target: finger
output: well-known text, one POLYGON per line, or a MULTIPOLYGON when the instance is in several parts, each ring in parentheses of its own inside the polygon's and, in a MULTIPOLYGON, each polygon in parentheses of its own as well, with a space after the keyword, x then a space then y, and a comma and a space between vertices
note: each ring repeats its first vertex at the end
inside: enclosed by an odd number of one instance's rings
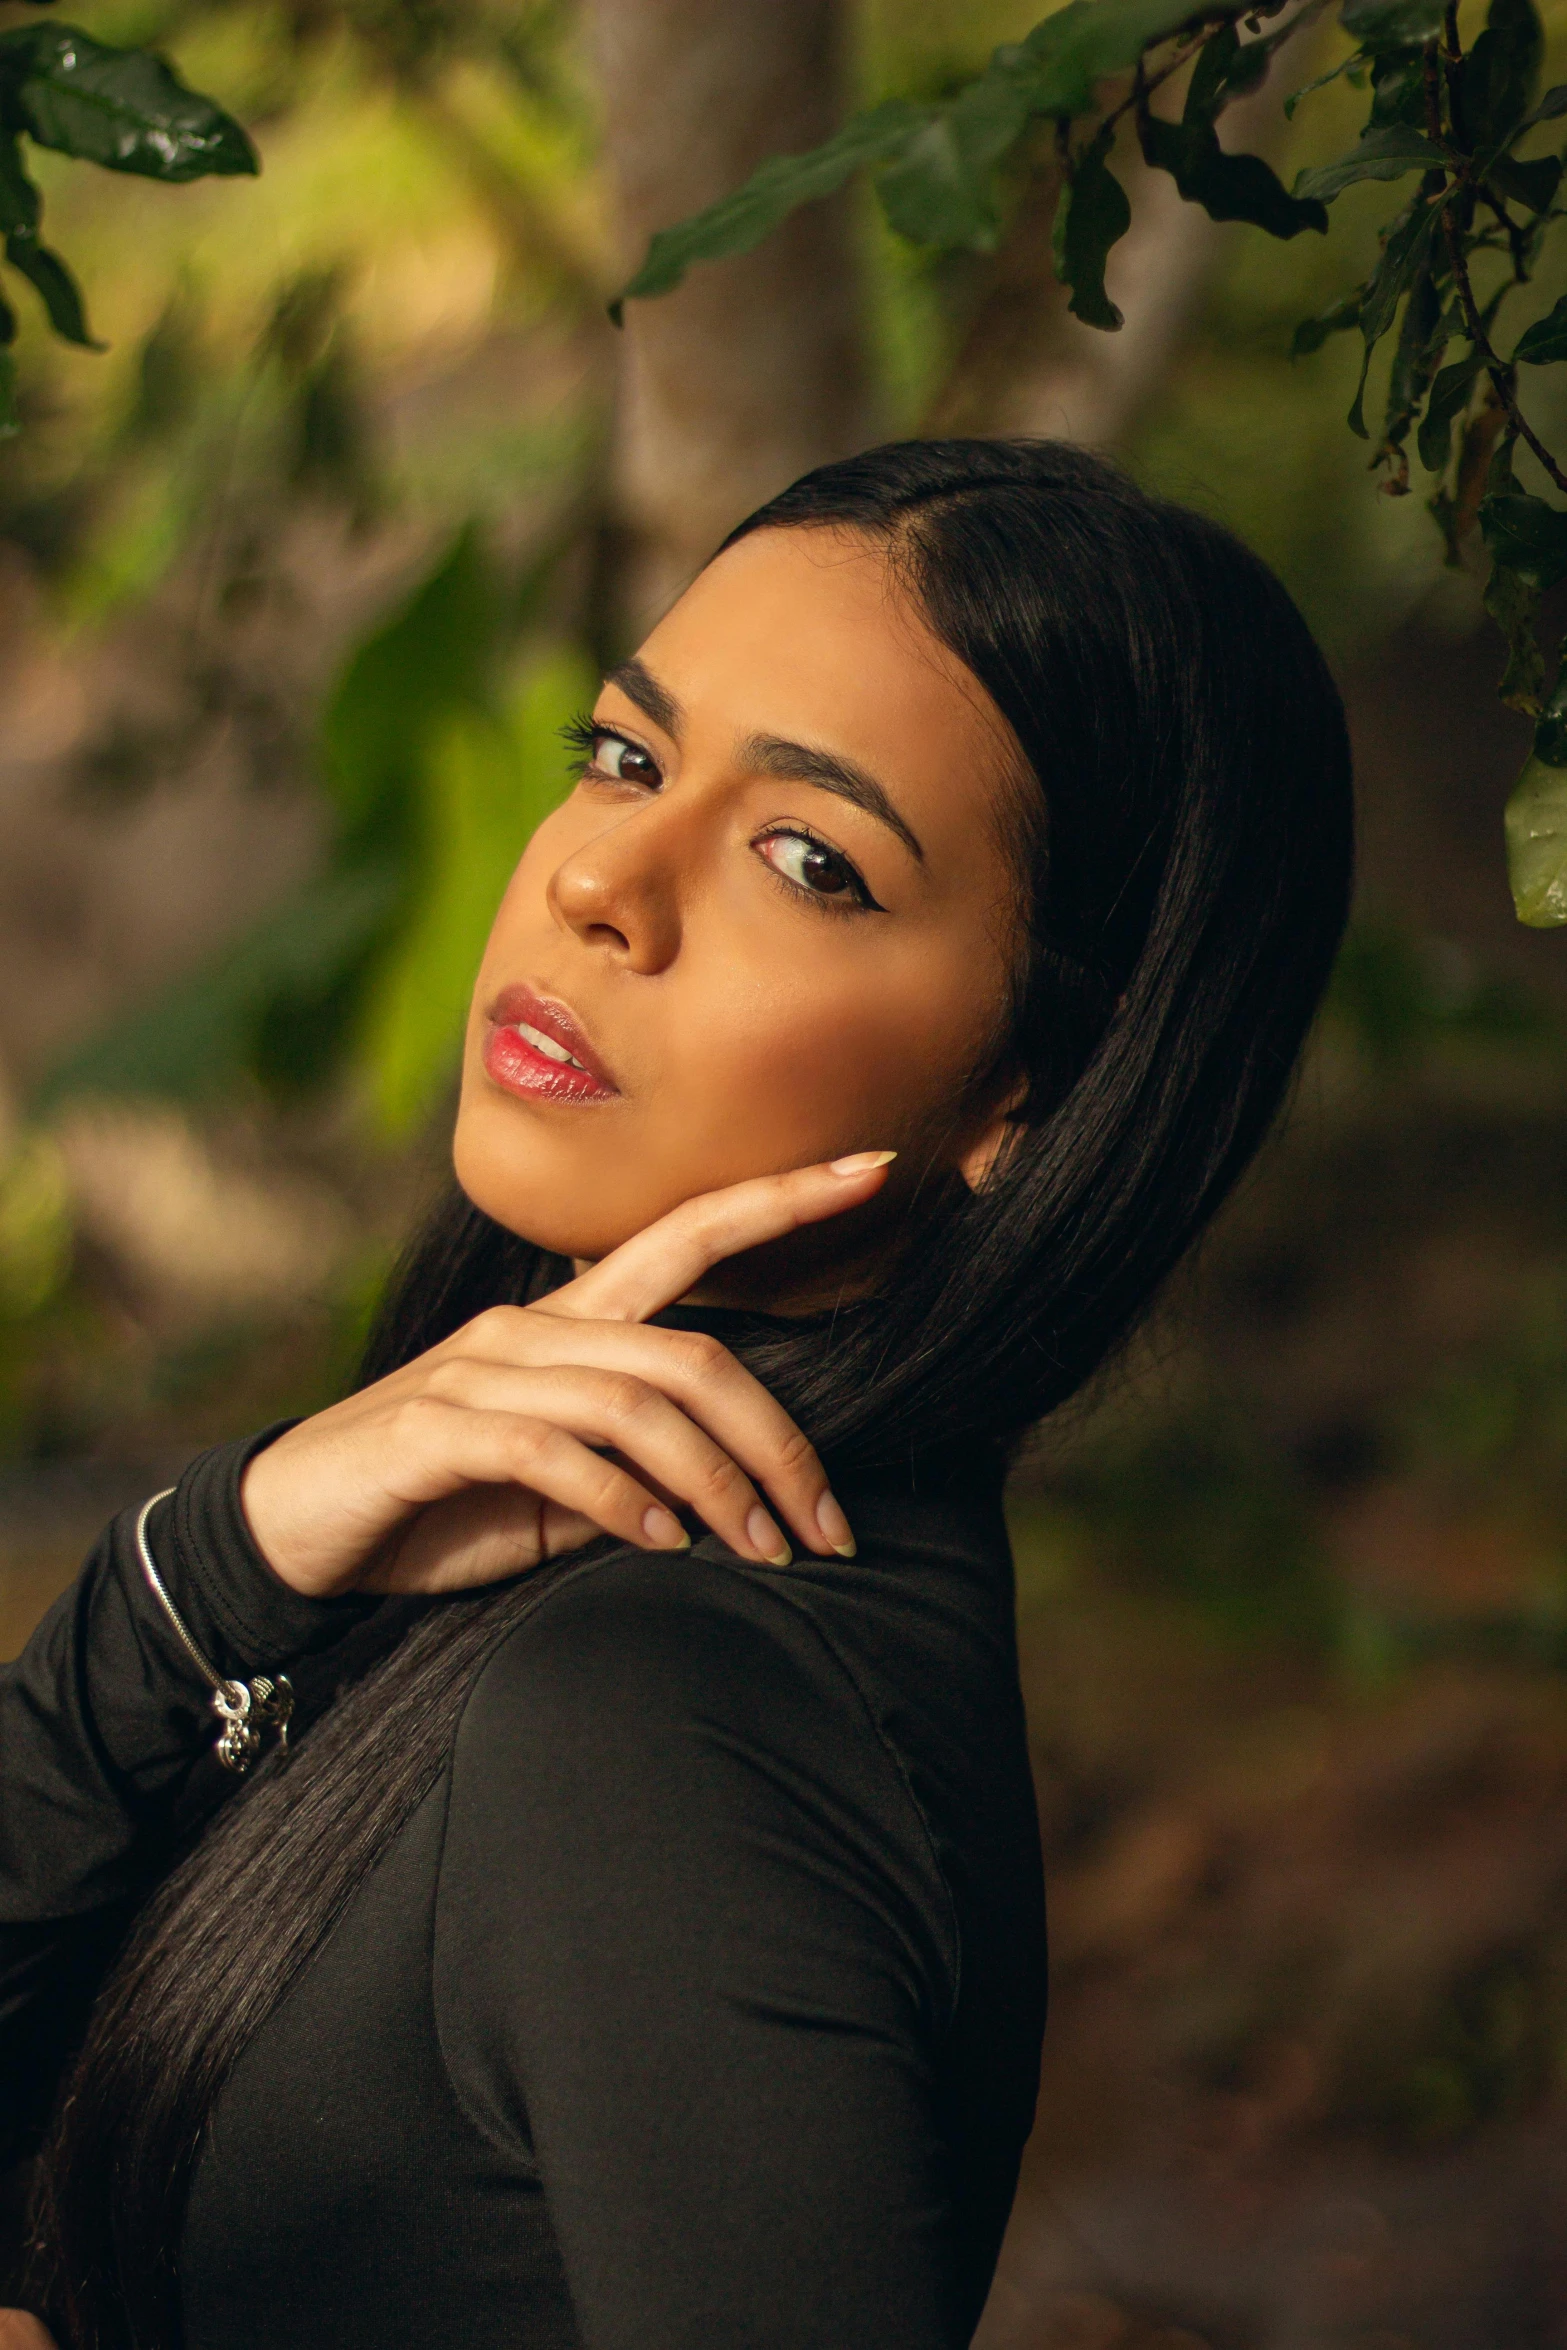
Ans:
MULTIPOLYGON (((494 1365, 471 1364, 445 1374, 444 1392, 470 1410, 548 1421, 590 1445, 609 1448, 671 1498, 691 1509, 740 1557, 779 1566, 790 1562, 789 1544, 743 1468, 711 1435, 655 1386, 624 1371, 599 1371, 575 1364, 544 1370, 516 1370, 494 1365)), ((806 1537, 820 1544, 820 1530, 810 1521, 806 1537)))
POLYGON ((683 1296, 717 1262, 867 1201, 881 1186, 894 1152, 874 1151, 784 1173, 755 1178, 688 1200, 636 1235, 565 1287, 552 1293, 539 1310, 574 1317, 641 1321, 683 1296))
MULTIPOLYGON (((426 1396, 417 1414, 417 1441, 426 1458, 411 1469, 409 1498, 418 1505, 440 1504, 469 1487, 512 1484, 589 1520, 601 1531, 649 1550, 685 1550, 690 1539, 669 1507, 625 1469, 550 1420, 498 1410, 473 1410, 426 1396)), ((419 1580, 398 1588, 438 1588, 435 1583, 419 1580)))
MULTIPOLYGON (((470 1369, 509 1372, 523 1366, 542 1373, 565 1367, 631 1375, 666 1395, 760 1486, 796 1537, 817 1552, 854 1556, 854 1538, 815 1450, 775 1397, 717 1340, 703 1333, 669 1331, 638 1324, 554 1320, 527 1310, 499 1309, 468 1326, 468 1347, 432 1375, 449 1380, 459 1395, 470 1369)), ((487 1392, 477 1386, 471 1390, 476 1401, 487 1392)))
POLYGON ((27 2312, 15 2309, 0 2309, 0 2350, 56 2350, 54 2338, 36 2317, 27 2312))

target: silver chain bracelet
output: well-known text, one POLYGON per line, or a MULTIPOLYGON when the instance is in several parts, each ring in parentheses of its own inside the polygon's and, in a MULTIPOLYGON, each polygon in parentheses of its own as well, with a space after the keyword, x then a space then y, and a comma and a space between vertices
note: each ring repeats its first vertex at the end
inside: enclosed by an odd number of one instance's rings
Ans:
POLYGON ((275 1727, 280 1749, 286 1750, 294 1697, 287 1676, 257 1675, 249 1682, 220 1675, 178 1614, 159 1574, 149 1548, 146 1530, 151 1511, 176 1490, 169 1487, 151 1497, 140 1510, 135 1529, 136 1545, 146 1580, 191 1662, 212 1690, 211 1705, 223 1722, 216 1749, 220 1764, 237 1775, 245 1773, 260 1751, 264 1729, 275 1727))

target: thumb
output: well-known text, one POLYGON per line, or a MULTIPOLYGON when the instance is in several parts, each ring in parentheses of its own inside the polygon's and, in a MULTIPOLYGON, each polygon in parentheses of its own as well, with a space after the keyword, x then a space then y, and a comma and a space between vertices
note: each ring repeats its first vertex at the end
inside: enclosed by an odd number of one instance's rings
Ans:
POLYGON ((781 1174, 749 1179, 681 1203, 547 1299, 547 1311, 586 1319, 643 1321, 681 1297, 717 1262, 867 1201, 880 1189, 895 1151, 869 1151, 781 1174))

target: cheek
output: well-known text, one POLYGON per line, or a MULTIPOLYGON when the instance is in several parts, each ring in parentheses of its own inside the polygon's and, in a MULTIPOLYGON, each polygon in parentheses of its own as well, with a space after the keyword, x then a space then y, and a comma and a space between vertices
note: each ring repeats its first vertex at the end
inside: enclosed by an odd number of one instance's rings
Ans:
POLYGON ((942 1125, 953 1100, 984 1055, 990 1026, 986 993, 944 971, 940 947, 906 951, 891 969, 883 961, 834 954, 826 942, 815 969, 741 972, 731 963, 729 984, 695 1005, 675 1040, 679 1071, 669 1071, 676 1091, 712 1136, 740 1133, 769 1165, 852 1147, 909 1147, 923 1133, 942 1125))

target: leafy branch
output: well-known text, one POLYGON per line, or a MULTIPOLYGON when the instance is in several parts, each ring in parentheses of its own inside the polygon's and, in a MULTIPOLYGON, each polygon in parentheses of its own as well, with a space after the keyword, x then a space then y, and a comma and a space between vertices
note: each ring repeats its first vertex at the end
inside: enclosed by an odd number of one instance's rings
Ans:
MULTIPOLYGON (((26 167, 23 140, 119 172, 175 183, 211 175, 254 174, 260 166, 244 129, 211 100, 189 89, 162 59, 145 50, 110 47, 71 25, 51 21, 22 25, 0 35, 0 230, 5 262, 37 292, 54 333, 81 348, 101 349, 89 329, 83 296, 68 265, 41 237, 42 199, 26 167)), ((15 433, 15 312, 0 293, 0 437, 15 433)))
POLYGON ((1562 218, 1563 153, 1537 150, 1567 109, 1567 83, 1537 94, 1545 43, 1535 0, 1491 0, 1484 27, 1464 47, 1455 0, 1335 0, 1349 55, 1283 103, 1286 116, 1313 90, 1345 74, 1371 97, 1361 136, 1348 153, 1300 173, 1287 191, 1265 159, 1221 145, 1218 118, 1236 99, 1262 89, 1281 47, 1327 10, 1328 0, 1070 0, 948 97, 925 105, 895 98, 850 119, 832 140, 804 155, 771 157, 742 189, 653 237, 642 265, 611 309, 670 291, 696 262, 749 251, 791 212, 867 170, 892 229, 926 249, 994 251, 1019 187, 1048 151, 1059 181, 1051 255, 1076 317, 1109 332, 1124 322, 1104 283, 1108 257, 1131 223, 1131 204, 1111 164, 1118 135, 1129 126, 1145 160, 1216 221, 1246 221, 1281 239, 1328 228, 1328 206, 1350 186, 1418 178, 1414 194, 1380 230, 1378 258, 1366 279, 1294 333, 1296 356, 1358 328, 1363 358, 1348 425, 1370 441, 1365 406, 1373 358, 1392 337, 1386 396, 1371 462, 1391 495, 1409 491, 1409 442, 1434 485, 1427 503, 1455 565, 1479 548, 1489 563, 1484 603, 1508 643, 1501 698, 1536 719, 1533 749, 1507 810, 1508 859, 1519 918, 1539 926, 1567 924, 1567 647, 1548 665, 1538 630, 1541 595, 1567 577, 1567 511, 1517 480, 1513 458, 1521 446, 1552 488, 1567 498, 1567 468, 1525 410, 1520 370, 1567 362, 1567 295, 1504 351, 1497 336, 1501 311, 1532 284, 1550 231, 1562 218), (1187 77, 1179 119, 1154 109, 1154 96, 1179 75, 1187 77))

